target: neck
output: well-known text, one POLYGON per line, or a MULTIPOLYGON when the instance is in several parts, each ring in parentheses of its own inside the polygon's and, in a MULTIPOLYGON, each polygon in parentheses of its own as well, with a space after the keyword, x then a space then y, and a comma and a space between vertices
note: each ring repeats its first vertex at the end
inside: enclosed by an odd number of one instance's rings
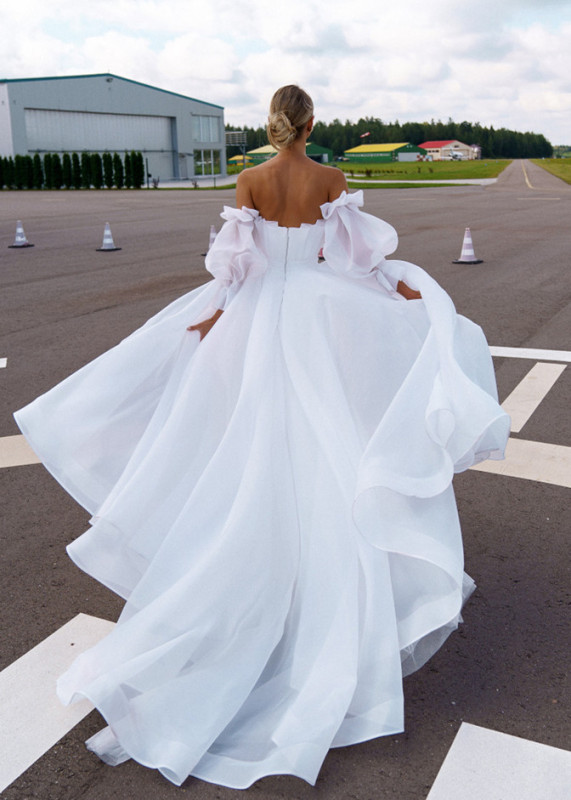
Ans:
POLYGON ((306 158, 306 142, 308 137, 305 135, 301 135, 288 148, 279 152, 277 156, 291 158, 306 158))

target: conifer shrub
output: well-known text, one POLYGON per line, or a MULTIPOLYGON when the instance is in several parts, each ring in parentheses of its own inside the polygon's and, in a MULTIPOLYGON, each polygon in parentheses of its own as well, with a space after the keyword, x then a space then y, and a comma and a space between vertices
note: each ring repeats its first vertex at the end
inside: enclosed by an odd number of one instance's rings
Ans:
POLYGON ((44 178, 45 189, 52 189, 53 187, 52 155, 50 153, 46 153, 43 158, 44 178))
POLYGON ((63 182, 63 176, 62 163, 59 155, 60 154, 56 153, 52 155, 52 181, 54 189, 61 189, 63 182))
POLYGON ((91 155, 84 151, 81 155, 81 173, 82 187, 86 189, 90 189, 92 184, 91 167, 91 155))
POLYGON ((81 166, 79 156, 76 152, 73 151, 71 161, 72 159, 72 170, 71 183, 74 189, 78 190, 81 188, 82 184, 81 166))
POLYGON ((125 186, 130 189, 133 185, 133 178, 132 165, 131 154, 127 152, 125 155, 125 186))
POLYGON ((109 189, 113 188, 114 183, 113 166, 113 160, 111 154, 107 152, 105 152, 102 157, 103 169, 103 178, 105 186, 109 189))
POLYGON ((70 189, 72 186, 72 164, 71 159, 69 153, 64 153, 62 157, 62 182, 66 189, 70 189))
POLYGON ((119 154, 114 152, 113 159, 113 174, 114 184, 118 190, 124 187, 124 174, 123 163, 119 154))
POLYGON ((42 161, 40 156, 37 152, 33 158, 33 187, 36 189, 42 189, 44 182, 44 175, 42 165, 42 161))
POLYGON ((92 184, 95 189, 101 189, 103 185, 103 172, 102 161, 101 157, 99 153, 93 153, 91 156, 91 180, 92 184))

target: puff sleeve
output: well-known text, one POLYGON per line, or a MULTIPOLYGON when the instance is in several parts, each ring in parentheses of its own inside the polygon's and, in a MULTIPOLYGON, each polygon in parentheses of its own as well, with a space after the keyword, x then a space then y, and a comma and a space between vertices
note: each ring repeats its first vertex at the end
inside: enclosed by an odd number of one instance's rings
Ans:
POLYGON ((396 292, 397 281, 385 273, 384 268, 386 256, 394 252, 398 244, 398 236, 395 229, 388 223, 372 215, 359 211, 363 203, 363 191, 348 194, 344 190, 337 199, 321 206, 322 217, 325 221, 323 255, 328 264, 335 272, 358 278, 374 276, 382 287, 390 294, 399 296, 396 292))
POLYGON ((215 300, 217 308, 226 309, 247 276, 258 276, 264 273, 267 267, 267 259, 257 244, 255 236, 255 222, 259 215, 258 211, 244 206, 240 209, 225 206, 221 216, 226 221, 216 238, 205 259, 205 267, 214 277, 219 287, 215 300))

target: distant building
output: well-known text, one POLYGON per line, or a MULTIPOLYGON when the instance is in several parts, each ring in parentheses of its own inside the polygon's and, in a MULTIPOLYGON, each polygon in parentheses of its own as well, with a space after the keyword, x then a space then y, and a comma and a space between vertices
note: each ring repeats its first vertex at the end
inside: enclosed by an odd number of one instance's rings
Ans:
POLYGON ((364 144, 347 150, 343 153, 346 159, 353 160, 373 162, 416 161, 419 155, 425 155, 427 152, 420 147, 409 143, 386 143, 384 144, 364 144))
MULTIPOLYGON (((321 163, 327 163, 333 161, 333 151, 328 148, 322 147, 311 142, 306 143, 306 155, 312 159, 321 163)), ((246 154, 256 163, 260 163, 267 160, 272 157, 278 152, 270 143, 266 145, 249 151, 246 154)))
POLYGON ((0 155, 6 156, 72 152, 89 152, 93 153, 141 151, 148 162, 149 173, 160 179, 187 178, 226 172, 223 107, 110 74, 97 74, 43 78, 0 80, 0 155))
POLYGON ((422 143, 420 147, 426 150, 428 155, 431 156, 433 161, 446 160, 470 160, 479 157, 479 152, 480 148, 476 145, 467 145, 457 140, 435 140, 422 143))

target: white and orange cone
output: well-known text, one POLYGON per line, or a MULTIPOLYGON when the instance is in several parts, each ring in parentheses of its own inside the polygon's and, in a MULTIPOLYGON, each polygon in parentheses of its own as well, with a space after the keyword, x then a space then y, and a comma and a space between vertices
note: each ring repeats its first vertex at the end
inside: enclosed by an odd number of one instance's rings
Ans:
POLYGON ((483 259, 477 259, 475 255, 470 229, 470 228, 466 226, 462 247, 460 258, 451 263, 464 264, 474 264, 483 263, 483 259))
POLYGON ((114 251, 121 250, 121 248, 115 246, 112 235, 109 222, 108 221, 105 225, 102 247, 98 248, 97 247, 97 251, 114 251))
POLYGON ((23 227, 22 223, 19 219, 17 222, 17 227, 15 239, 13 244, 8 246, 11 248, 20 248, 33 247, 34 245, 28 242, 23 227))

